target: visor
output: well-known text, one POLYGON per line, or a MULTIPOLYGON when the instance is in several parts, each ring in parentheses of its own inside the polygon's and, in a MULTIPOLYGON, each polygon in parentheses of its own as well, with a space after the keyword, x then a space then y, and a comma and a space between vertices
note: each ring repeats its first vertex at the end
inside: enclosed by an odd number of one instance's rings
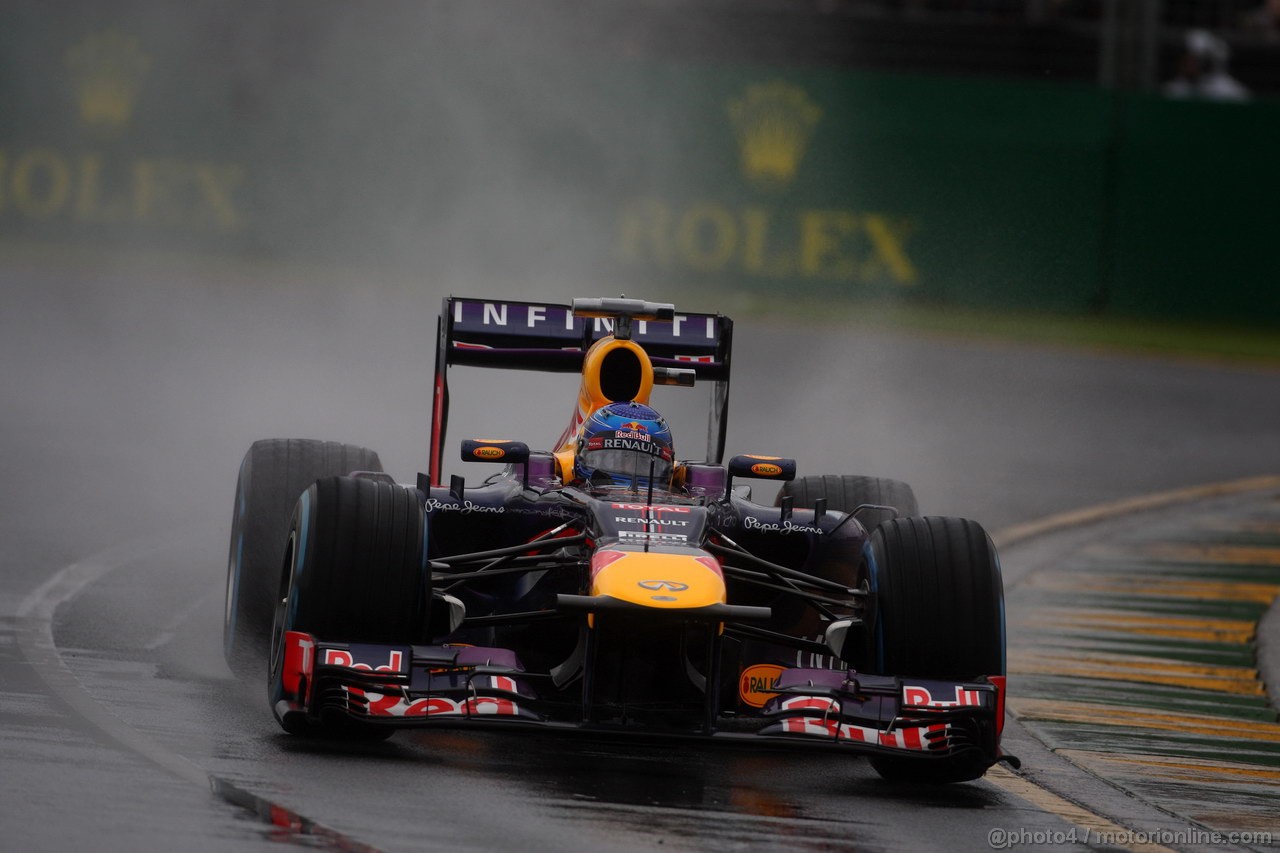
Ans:
MULTIPOLYGON (((669 488, 673 471, 673 463, 671 459, 643 451, 608 448, 586 450, 582 455, 581 464, 586 470, 607 474, 618 484, 627 485, 634 479, 641 485, 648 485, 651 476, 655 487, 669 488)), ((668 456, 670 451, 662 447, 668 456)))

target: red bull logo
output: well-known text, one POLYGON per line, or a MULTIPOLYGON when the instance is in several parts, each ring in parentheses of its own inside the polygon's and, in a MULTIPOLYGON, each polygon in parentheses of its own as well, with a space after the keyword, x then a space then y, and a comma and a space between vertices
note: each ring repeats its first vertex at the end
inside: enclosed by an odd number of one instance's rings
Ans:
POLYGON ((394 649, 387 650, 388 659, 386 664, 378 664, 374 665, 356 660, 351 651, 336 649, 324 649, 323 665, 341 667, 355 670, 400 673, 405 671, 405 654, 402 650, 394 649))
POLYGON ((954 688, 954 700, 950 697, 934 697, 926 686, 904 685, 902 702, 903 706, 942 708, 974 706, 979 707, 983 705, 982 692, 978 690, 966 689, 958 684, 954 688))

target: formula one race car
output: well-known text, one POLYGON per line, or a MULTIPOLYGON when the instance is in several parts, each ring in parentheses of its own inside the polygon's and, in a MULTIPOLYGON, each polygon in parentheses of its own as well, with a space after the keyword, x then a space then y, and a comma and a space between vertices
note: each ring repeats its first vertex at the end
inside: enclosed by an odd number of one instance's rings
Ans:
POLYGON ((526 726, 817 745, 864 754, 886 778, 938 782, 974 780, 1000 759, 1005 683, 1003 596, 998 559, 989 536, 972 520, 918 516, 914 494, 903 482, 864 476, 795 476, 794 460, 741 454, 724 463, 732 323, 726 316, 675 312, 671 305, 624 299, 579 299, 571 306, 450 298, 440 315, 429 472, 404 485, 382 472, 377 454, 351 445, 295 439, 255 442, 240 467, 229 564, 224 650, 234 671, 248 675, 268 660, 270 707, 285 731, 352 737, 383 737, 397 727, 526 726), (549 450, 534 451, 516 436, 461 441, 461 460, 505 465, 480 486, 442 477, 450 365, 581 373, 581 389, 568 426, 549 450), (707 460, 678 461, 666 421, 649 404, 654 385, 692 386, 701 379, 713 386, 707 460), (780 482, 774 505, 752 502, 746 479, 780 482))

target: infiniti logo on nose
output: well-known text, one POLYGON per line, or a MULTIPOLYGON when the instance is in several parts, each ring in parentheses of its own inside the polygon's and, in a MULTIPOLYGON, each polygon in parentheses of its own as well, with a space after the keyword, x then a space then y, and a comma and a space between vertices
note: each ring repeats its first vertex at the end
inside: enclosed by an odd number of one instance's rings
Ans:
POLYGON ((664 580, 645 580, 638 582, 638 586, 644 589, 652 591, 667 590, 676 592, 683 591, 688 589, 688 585, 684 583, 664 580))

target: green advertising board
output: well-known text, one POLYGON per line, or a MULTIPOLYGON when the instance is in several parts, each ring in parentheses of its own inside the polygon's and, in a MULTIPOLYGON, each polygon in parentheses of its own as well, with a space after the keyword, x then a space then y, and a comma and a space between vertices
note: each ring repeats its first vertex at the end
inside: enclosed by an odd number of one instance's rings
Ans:
POLYGON ((549 50, 535 41, 488 40, 460 3, 193 3, 180 15, 156 2, 38 4, 22 0, 9 8, 0 39, 0 232, 6 245, 29 241, 94 249, 141 248, 397 272, 473 271, 486 279, 554 276, 604 286, 652 283, 867 299, 912 299, 946 304, 1214 318, 1277 316, 1266 240, 1280 183, 1261 143, 1280 130, 1276 107, 1172 103, 1047 82, 962 79, 549 50))

